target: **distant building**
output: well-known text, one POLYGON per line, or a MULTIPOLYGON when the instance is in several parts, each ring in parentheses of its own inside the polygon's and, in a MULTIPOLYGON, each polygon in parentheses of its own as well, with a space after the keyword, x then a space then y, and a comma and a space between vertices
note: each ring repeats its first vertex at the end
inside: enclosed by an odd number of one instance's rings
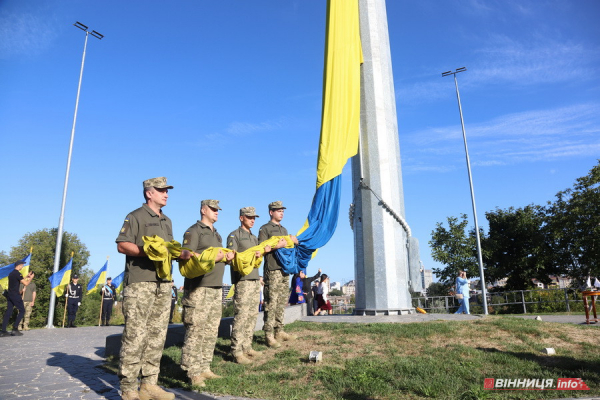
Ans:
POLYGON ((333 282, 331 283, 330 284, 330 290, 341 290, 341 282, 333 282))
POLYGON ((497 280, 494 282, 492 284, 493 287, 502 287, 506 286, 506 285, 508 278, 506 277, 498 280, 497 280))
POLYGON ((558 288, 569 288, 571 284, 572 280, 572 277, 551 275, 549 276, 552 281, 549 286, 549 287, 558 288))
POLYGON ((342 292, 346 295, 351 296, 351 295, 355 295, 355 281, 353 280, 351 281, 350 281, 341 287, 342 292))
POLYGON ((231 301, 231 299, 227 299, 227 297, 229 293, 232 286, 233 285, 225 284, 222 287, 222 303, 224 304, 229 301, 231 301))
POLYGON ((423 290, 426 290, 433 281, 433 274, 432 270, 425 269, 421 269, 421 277, 423 290))

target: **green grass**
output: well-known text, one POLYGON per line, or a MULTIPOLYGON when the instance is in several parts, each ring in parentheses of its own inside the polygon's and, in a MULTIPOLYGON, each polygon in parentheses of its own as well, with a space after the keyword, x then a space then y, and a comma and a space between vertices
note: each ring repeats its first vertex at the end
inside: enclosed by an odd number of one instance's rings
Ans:
MULTIPOLYGON (((265 399, 345 399, 356 400, 379 399, 547 399, 600 396, 600 328, 593 326, 582 326, 535 321, 518 318, 492 316, 472 321, 443 321, 403 324, 333 324, 298 322, 287 326, 285 330, 297 334, 301 339, 286 343, 279 350, 266 349, 262 332, 255 334, 255 349, 265 351, 264 356, 252 365, 244 366, 233 363, 229 354, 230 340, 218 339, 212 369, 224 378, 207 381, 204 391, 215 394, 265 399), (484 378, 524 379, 582 378, 591 391, 492 391, 483 389, 484 378), (308 356, 311 350, 323 351, 323 362, 309 363, 308 356), (554 347, 557 353, 553 356, 544 355, 541 351, 547 347, 554 347)), ((184 372, 179 366, 182 351, 177 346, 165 349, 161 363, 161 385, 191 389, 184 372)))

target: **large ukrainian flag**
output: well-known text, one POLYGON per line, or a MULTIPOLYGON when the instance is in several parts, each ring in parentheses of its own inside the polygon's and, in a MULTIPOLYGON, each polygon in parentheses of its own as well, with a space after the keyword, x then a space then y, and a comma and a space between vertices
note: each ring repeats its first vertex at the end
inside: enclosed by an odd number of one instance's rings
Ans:
MULTIPOLYGON (((8 289, 8 275, 14 270, 16 262, 0 268, 0 285, 4 290, 8 289)), ((22 261, 25 263, 20 272, 23 277, 26 277, 29 272, 29 267, 32 254, 31 253, 25 257, 22 261)))
POLYGON ((108 265, 108 260, 107 260, 103 267, 94 275, 90 281, 87 286, 87 293, 85 294, 89 294, 95 291, 96 291, 98 285, 104 284, 106 280, 107 271, 108 265))
POLYGON ((55 291, 57 297, 61 297, 65 291, 66 287, 70 280, 73 257, 71 258, 64 268, 53 274, 48 278, 51 284, 51 289, 55 291))
POLYGON ((360 66, 362 62, 362 53, 360 37, 358 0, 329 0, 327 4, 327 19, 324 76, 322 121, 317 170, 317 188, 308 217, 298 236, 299 245, 292 249, 278 249, 275 254, 287 273, 296 273, 301 269, 305 269, 314 251, 323 246, 329 241, 336 229, 339 212, 341 192, 341 173, 348 159, 358 153, 360 113, 360 66))

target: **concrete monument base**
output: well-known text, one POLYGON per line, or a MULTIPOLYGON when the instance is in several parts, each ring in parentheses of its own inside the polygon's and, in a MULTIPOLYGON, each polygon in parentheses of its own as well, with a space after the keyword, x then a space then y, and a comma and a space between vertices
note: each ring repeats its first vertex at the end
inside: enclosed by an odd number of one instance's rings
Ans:
POLYGON ((361 316, 374 316, 387 315, 391 316, 400 315, 404 315, 415 314, 416 310, 413 308, 406 308, 402 309, 383 309, 379 310, 375 309, 354 309, 354 315, 361 316))

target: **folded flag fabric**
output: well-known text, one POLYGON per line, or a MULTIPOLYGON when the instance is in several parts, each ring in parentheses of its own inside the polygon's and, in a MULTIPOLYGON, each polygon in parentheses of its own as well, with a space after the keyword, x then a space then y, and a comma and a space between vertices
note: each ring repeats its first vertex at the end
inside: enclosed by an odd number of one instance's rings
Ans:
POLYGON ((274 236, 260 243, 259 245, 251 247, 243 252, 237 252, 231 263, 233 269, 243 276, 248 275, 254 269, 260 267, 264 254, 264 248, 269 245, 273 250, 275 247, 282 238, 286 240, 286 244, 284 248, 293 248, 294 244, 289 235, 287 236, 274 236), (256 251, 261 251, 261 257, 256 257, 256 251))
MULTIPOLYGON (((168 242, 156 235, 151 236, 143 236, 144 246, 144 251, 151 260, 154 261, 158 276, 162 279, 171 280, 172 260, 179 258, 182 250, 194 251, 181 246, 181 244, 175 240, 168 242)), ((294 244, 289 236, 274 236, 259 244, 248 249, 243 252, 237 252, 231 262, 232 268, 244 276, 248 274, 255 268, 259 268, 261 264, 264 253, 264 248, 267 246, 274 248, 282 238, 287 242, 284 248, 293 248, 294 244), (257 251, 261 251, 261 257, 256 256, 257 251)), ((230 249, 219 247, 209 247, 202 252, 199 256, 193 255, 189 260, 178 260, 181 275, 187 278, 195 278, 205 274, 213 270, 215 265, 215 260, 220 251, 225 255, 234 251, 230 249)))
POLYGON ((151 236, 143 236, 144 245, 143 248, 146 254, 154 263, 156 267, 158 277, 170 281, 172 278, 172 260, 179 257, 182 249, 181 244, 174 240, 168 242, 156 235, 151 236))

